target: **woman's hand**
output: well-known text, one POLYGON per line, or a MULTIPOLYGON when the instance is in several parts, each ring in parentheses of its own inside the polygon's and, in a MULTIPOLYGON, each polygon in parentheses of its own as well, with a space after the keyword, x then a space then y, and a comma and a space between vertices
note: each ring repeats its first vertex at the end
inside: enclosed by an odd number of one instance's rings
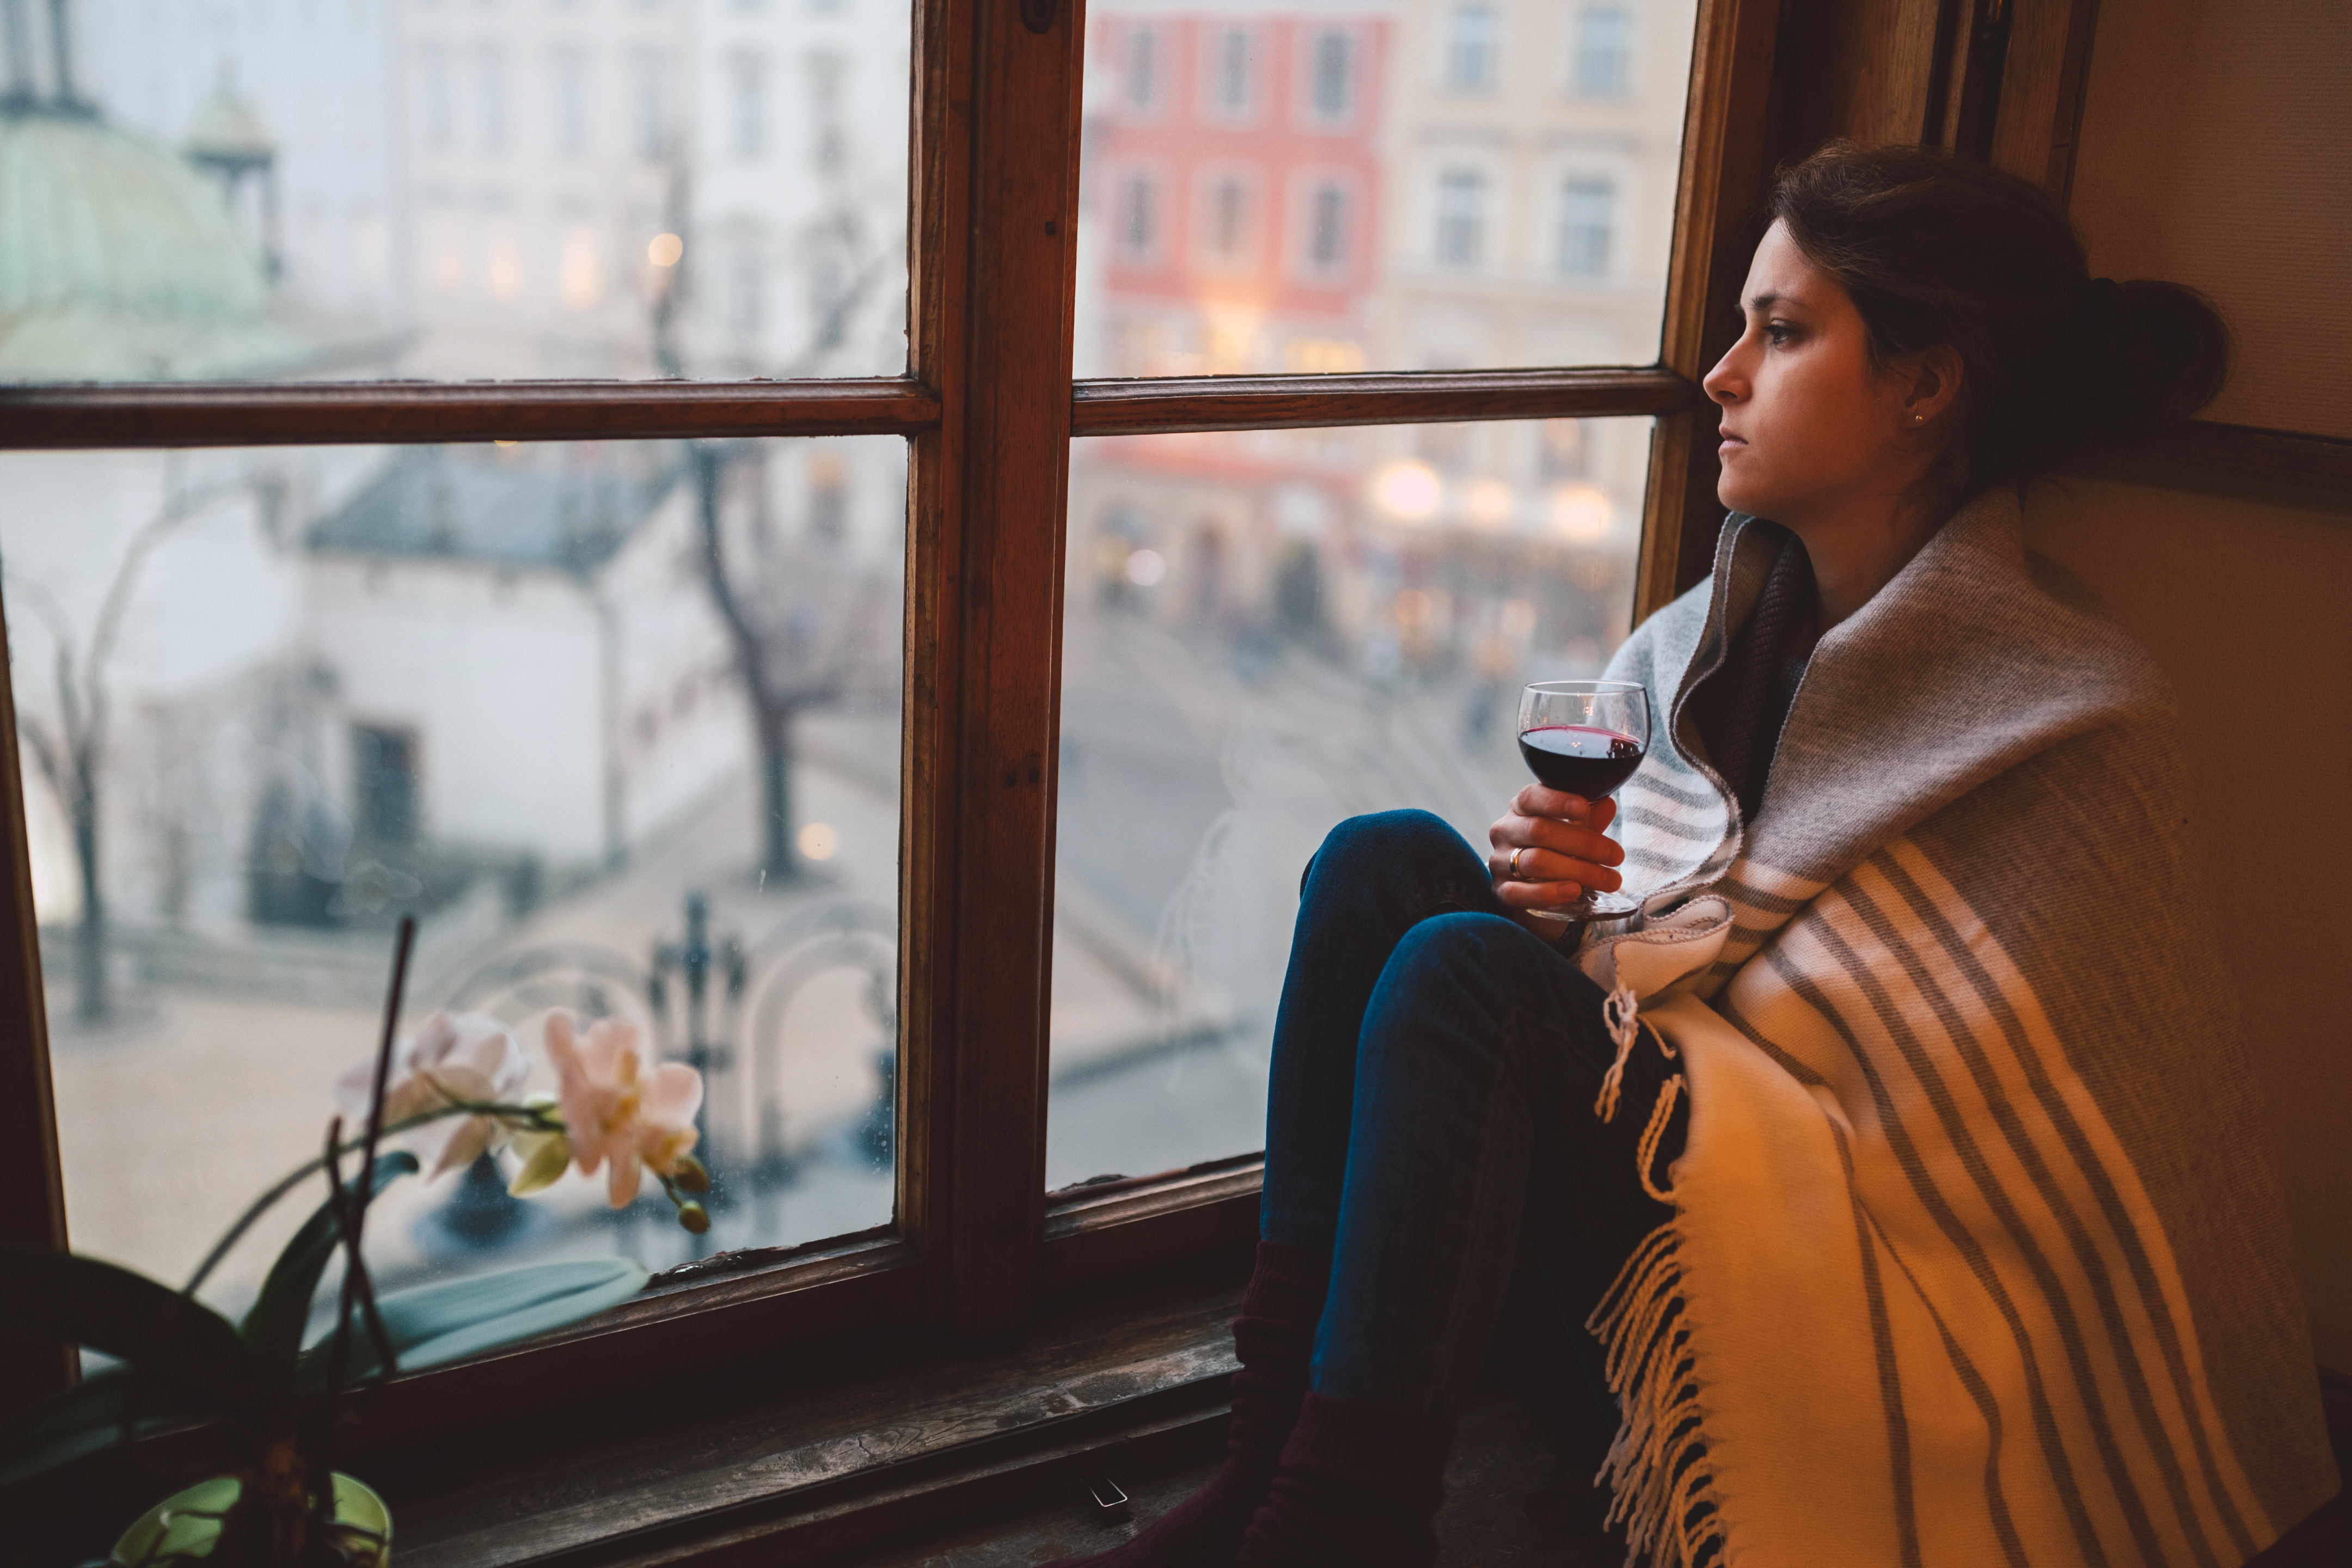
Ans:
POLYGON ((1612 868, 1623 859, 1622 847, 1603 835, 1616 814, 1613 798, 1593 802, 1531 782, 1517 793, 1508 812, 1490 827, 1489 871, 1495 894, 1532 931, 1548 937, 1561 934, 1560 921, 1541 920, 1524 911, 1559 906, 1580 896, 1588 889, 1610 892, 1622 886, 1622 877, 1612 868))

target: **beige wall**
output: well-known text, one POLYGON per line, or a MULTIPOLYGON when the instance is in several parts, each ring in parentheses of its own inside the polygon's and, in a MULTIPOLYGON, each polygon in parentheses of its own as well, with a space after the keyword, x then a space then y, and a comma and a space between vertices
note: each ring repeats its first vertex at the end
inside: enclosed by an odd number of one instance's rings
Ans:
POLYGON ((2032 545, 2089 580, 2165 668, 2181 698, 2211 869, 2209 885, 2241 997, 2254 1070, 2270 1106, 2320 1363, 2352 1370, 2352 1000, 2346 995, 2352 942, 2352 830, 2346 809, 2352 785, 2352 515, 2107 480, 2074 479, 2042 486, 2027 507, 2032 545))
MULTIPOLYGON (((2242 1003, 2254 1069, 2270 1106, 2320 1360, 2352 1372, 2352 1022, 2343 980, 2352 970, 2352 497, 2291 499, 2217 486, 2212 493, 2081 478, 2045 487, 2028 507, 2034 545, 2087 578, 2168 669, 2183 702, 2212 865, 2210 886, 2242 1003)), ((2342 108, 2352 75, 2352 5, 2335 0, 2101 0, 2070 202, 2098 273, 2189 281, 2213 295, 2236 331, 2241 357, 2210 418, 2352 438, 2352 298, 2344 258, 2352 252, 2352 126, 2342 108)))
POLYGON ((2098 274, 2166 279, 2199 286, 2220 302, 2238 338, 2240 371, 2209 416, 2229 422, 2352 438, 2352 287, 2346 287, 2352 224, 2352 3, 2330 0, 2100 0, 2076 159, 2072 201, 2098 274))

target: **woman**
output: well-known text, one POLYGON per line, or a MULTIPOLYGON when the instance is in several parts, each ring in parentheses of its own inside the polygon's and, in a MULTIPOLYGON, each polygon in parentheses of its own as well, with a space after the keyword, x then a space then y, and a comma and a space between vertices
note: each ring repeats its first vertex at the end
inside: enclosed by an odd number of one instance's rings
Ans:
POLYGON ((1237 1323, 1234 1433, 1214 1482, 1097 1565, 1427 1563, 1451 1429, 1529 1256, 1591 1374, 1592 1414, 1619 1427, 1603 1472, 1634 1549, 1665 1563, 2242 1563, 2335 1490, 2280 1212, 2189 833, 2176 714, 2155 669, 2079 586, 2022 549, 2021 483, 2092 442, 2136 436, 2192 413, 2220 387, 2227 340, 2208 306, 2173 285, 2092 279, 2063 212, 2024 181, 1920 152, 1835 146, 1781 174, 1744 294, 1745 332, 1704 384, 1721 411, 1723 529, 1712 577, 1635 631, 1611 667, 1651 693, 1653 746, 1617 804, 1525 788, 1478 858, 1432 816, 1402 812, 1343 824, 1309 866, 1276 1034, 1259 1260, 1237 1323), (1621 882, 1643 891, 1645 916, 1564 935, 1532 911, 1621 882))

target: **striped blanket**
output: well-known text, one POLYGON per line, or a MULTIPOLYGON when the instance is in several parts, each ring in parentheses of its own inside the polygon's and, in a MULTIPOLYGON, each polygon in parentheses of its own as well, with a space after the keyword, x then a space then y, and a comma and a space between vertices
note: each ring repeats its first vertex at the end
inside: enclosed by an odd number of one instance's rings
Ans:
POLYGON ((1589 931, 1580 962, 1640 1009, 1620 1040, 1674 1057, 1693 1104, 1686 1150, 1670 1167, 1676 1218, 1648 1239, 1594 1316, 1625 1415, 1608 1471, 1636 1547, 1661 1563, 1784 1566, 2168 1564, 2235 1568, 2336 1490, 2275 1178, 2208 913, 2228 891, 2206 887, 2190 835, 2177 710, 2151 662, 2079 585, 2024 549, 2018 500, 2006 491, 1972 501, 1881 594, 1820 640, 1785 725, 1767 791, 1752 822, 1706 760, 1683 700, 1722 663, 1784 534, 1737 515, 1726 525, 1712 578, 1639 628, 1611 672, 1648 685, 1654 704, 1652 753, 1620 795, 1628 886, 1651 890, 1644 917, 1589 931))

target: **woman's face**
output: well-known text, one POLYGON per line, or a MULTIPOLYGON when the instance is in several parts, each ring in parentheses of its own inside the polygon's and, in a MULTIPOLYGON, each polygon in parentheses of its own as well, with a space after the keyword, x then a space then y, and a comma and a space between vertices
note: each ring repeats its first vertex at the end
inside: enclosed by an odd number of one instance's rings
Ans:
POLYGON ((1777 221, 1758 247, 1744 290, 1744 333, 1704 381, 1706 393, 1721 407, 1718 498, 1728 509, 1771 519, 1803 533, 1859 510, 1885 515, 1921 472, 1919 443, 1903 437, 1917 426, 1916 388, 1873 368, 1863 319, 1843 287, 1811 265, 1777 221))

